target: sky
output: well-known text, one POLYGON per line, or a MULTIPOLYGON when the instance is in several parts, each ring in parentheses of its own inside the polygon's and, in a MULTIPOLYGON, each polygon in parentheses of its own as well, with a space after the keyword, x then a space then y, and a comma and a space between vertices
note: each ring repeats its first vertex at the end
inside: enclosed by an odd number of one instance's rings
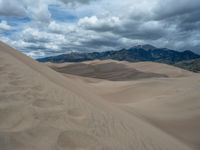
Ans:
POLYGON ((200 0, 0 0, 0 39, 26 54, 34 58, 38 58, 72 52, 88 52, 97 51, 118 50, 124 48, 128 48, 142 44, 151 44, 157 47, 163 47, 181 51, 190 50, 200 54, 200 0))

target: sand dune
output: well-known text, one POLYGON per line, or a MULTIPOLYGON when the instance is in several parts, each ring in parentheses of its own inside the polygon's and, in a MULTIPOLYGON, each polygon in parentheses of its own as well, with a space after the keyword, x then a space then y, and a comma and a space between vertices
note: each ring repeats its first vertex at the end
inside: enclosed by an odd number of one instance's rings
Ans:
POLYGON ((167 75, 163 74, 156 73, 150 72, 145 72, 134 69, 136 68, 127 67, 127 65, 126 64, 113 61, 107 62, 109 61, 104 61, 107 63, 99 63, 95 61, 92 62, 78 63, 71 64, 73 63, 65 64, 56 64, 48 63, 47 65, 49 66, 56 71, 60 72, 61 73, 76 75, 80 76, 93 78, 104 79, 114 81, 121 81, 134 80, 148 78, 157 77, 168 77, 167 75))
POLYGON ((144 121, 143 118, 133 114, 104 100, 101 96, 96 95, 92 86, 83 82, 70 77, 66 77, 52 70, 44 65, 40 64, 2 43, 0 43, 0 149, 3 150, 134 150, 191 150, 192 148, 180 140, 152 125, 148 121, 144 121))
MULTIPOLYGON (((200 147, 200 132, 197 131, 200 127, 200 100, 199 102, 200 95, 199 93, 200 79, 199 75, 193 75, 193 76, 181 78, 153 79, 135 81, 123 82, 113 82, 109 81, 93 82, 88 82, 96 91, 96 93, 116 106, 119 107, 128 112, 132 115, 142 118, 153 125, 183 141, 194 148, 198 150, 200 147)), ((87 80, 82 80, 85 82, 87 80)))
MULTIPOLYGON (((90 64, 98 66, 100 64, 105 66, 110 63, 123 64, 130 68, 131 68, 145 72, 153 72, 163 74, 168 76, 168 78, 162 78, 152 77, 144 79, 129 81, 131 80, 117 82, 115 81, 94 79, 78 77, 79 76, 69 76, 75 80, 80 80, 85 83, 90 85, 93 89, 97 95, 101 96, 105 100, 110 101, 112 105, 121 109, 127 112, 132 116, 136 116, 141 119, 147 122, 177 138, 197 150, 200 149, 200 132, 197 131, 200 127, 200 96, 199 92, 200 82, 200 75, 174 67, 167 65, 156 63, 149 62, 133 63, 112 61, 111 60, 107 61, 98 61, 86 62, 86 64, 90 64)), ((69 64, 49 64, 50 66, 59 67, 64 67, 69 64)), ((110 74, 114 74, 116 72, 109 72, 110 74)), ((119 65, 118 67, 124 67, 119 65)))
POLYGON ((134 80, 150 78, 160 78, 175 77, 179 77, 188 76, 192 74, 191 72, 178 68, 168 65, 158 63, 148 62, 131 63, 123 61, 122 62, 111 60, 106 60, 102 61, 96 60, 95 61, 91 61, 79 63, 66 63, 60 64, 46 63, 47 65, 56 71, 61 73, 68 74, 76 75, 85 77, 103 79, 113 81, 123 81, 134 80))

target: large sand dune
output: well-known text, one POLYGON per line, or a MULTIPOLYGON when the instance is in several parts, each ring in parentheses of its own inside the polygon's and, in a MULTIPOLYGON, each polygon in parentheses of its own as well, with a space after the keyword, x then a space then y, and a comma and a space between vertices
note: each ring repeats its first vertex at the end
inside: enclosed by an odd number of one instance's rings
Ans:
MULTIPOLYGON (((143 119, 144 117, 131 112, 137 110, 139 114, 147 112, 150 119, 154 116, 153 120, 162 117, 161 113, 156 116, 153 114, 167 112, 164 119, 166 120, 189 117, 195 114, 198 116, 198 109, 192 111, 187 104, 192 108, 198 101, 192 100, 191 104, 187 101, 180 106, 174 105, 171 109, 168 103, 170 110, 162 109, 162 103, 158 103, 158 108, 153 105, 144 111, 143 110, 148 103, 148 100, 143 100, 144 104, 140 103, 137 109, 133 108, 137 105, 132 105, 125 107, 125 104, 119 107, 109 102, 105 101, 104 97, 97 93, 97 88, 93 89, 96 85, 87 84, 80 79, 75 79, 78 77, 65 77, 45 66, 36 62, 4 44, 0 42, 0 150, 191 150, 192 148, 188 144, 157 127, 152 125, 150 121, 143 119), (154 107, 157 110, 149 110, 154 107), (174 107, 177 107, 177 111, 175 111, 174 107), (129 106, 131 111, 128 110, 129 106)), ((173 103, 178 102, 182 99, 178 99, 173 103)), ((98 86, 100 90, 103 87, 98 86)), ((189 135, 191 137, 195 138, 195 136, 189 135)), ((194 82, 197 79, 193 78, 194 82)), ((97 82, 101 84, 103 82, 97 82)))
POLYGON ((134 80, 151 78, 176 77, 190 76, 192 73, 188 71, 175 67, 169 65, 151 62, 147 62, 131 63, 124 61, 118 62, 120 61, 108 60, 101 61, 99 60, 94 60, 96 61, 91 61, 79 63, 64 63, 58 64, 50 63, 46 63, 47 65, 56 71, 61 73, 68 74, 76 75, 86 77, 92 78, 103 79, 113 81, 121 81, 134 80))
POLYGON ((126 64, 120 63, 113 61, 107 61, 103 62, 94 61, 90 62, 83 63, 65 64, 66 65, 53 64, 49 63, 48 65, 53 69, 56 71, 67 74, 77 75, 85 77, 96 78, 109 80, 114 81, 119 81, 134 80, 147 78, 156 77, 168 77, 167 75, 158 73, 149 72, 145 72, 137 70, 134 68, 128 67, 126 64))

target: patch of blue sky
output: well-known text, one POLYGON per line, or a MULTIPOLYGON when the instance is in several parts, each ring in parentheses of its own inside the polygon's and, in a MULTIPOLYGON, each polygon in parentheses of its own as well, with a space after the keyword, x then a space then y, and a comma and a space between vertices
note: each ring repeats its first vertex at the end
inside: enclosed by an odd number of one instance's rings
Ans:
POLYGON ((62 22, 67 22, 71 23, 75 22, 79 19, 74 11, 60 6, 58 5, 49 5, 48 8, 51 14, 51 18, 54 20, 62 22))
POLYGON ((31 20, 29 17, 10 17, 0 16, 0 21, 5 20, 3 21, 7 21, 8 24, 12 26, 17 26, 23 24, 25 24, 32 21, 31 20))
POLYGON ((6 21, 9 26, 11 26, 11 30, 9 30, 1 32, 0 33, 1 36, 10 38, 15 36, 15 33, 19 33, 17 32, 21 31, 21 27, 24 25, 25 25, 30 22, 31 22, 31 19, 27 17, 8 17, 0 16, 0 21, 6 21))
POLYGON ((6 37, 11 37, 13 35, 15 31, 13 30, 8 30, 10 31, 6 31, 0 32, 0 35, 6 37))

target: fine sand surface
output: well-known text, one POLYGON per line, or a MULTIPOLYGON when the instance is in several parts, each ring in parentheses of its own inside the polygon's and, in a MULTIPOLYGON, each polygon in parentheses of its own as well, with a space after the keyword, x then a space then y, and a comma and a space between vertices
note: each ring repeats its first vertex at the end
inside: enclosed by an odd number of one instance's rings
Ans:
MULTIPOLYGON (((178 124, 173 124, 174 120, 178 121, 182 119, 183 123, 189 117, 193 123, 197 122, 195 117, 198 117, 198 101, 195 94, 191 95, 185 93, 185 99, 178 98, 165 103, 159 102, 156 107, 154 102, 148 107, 146 106, 150 100, 144 100, 136 105, 131 100, 121 105, 111 103, 105 100, 111 96, 101 96, 97 91, 113 83, 110 81, 85 82, 89 79, 85 80, 76 76, 64 76, 22 54, 0 42, 0 150, 192 150, 193 148, 188 144, 169 133, 154 125, 150 122, 159 118, 163 119, 163 122, 171 122, 169 129, 173 126, 177 129, 178 124), (143 116, 138 114, 144 114, 150 118, 146 121, 143 116), (188 103, 187 98, 192 95, 192 99, 188 103), (155 107, 155 111, 150 109, 155 107), (158 112, 167 114, 157 114, 158 112)), ((184 129, 190 133, 189 137, 197 142, 198 126, 195 126, 196 133, 192 134, 192 126, 191 131, 183 126, 175 132, 185 131, 184 129)), ((116 88, 123 89, 122 87, 126 86, 126 82, 118 82, 116 88)), ((195 81, 193 88, 196 88, 198 78, 190 78, 195 81)), ((158 82, 158 86, 163 83, 162 79, 157 78, 158 82)), ((132 83, 136 82, 142 86, 142 81, 129 82, 132 83)), ((175 97, 175 92, 171 95, 175 97)), ((160 119, 161 127, 163 125, 160 119)), ((188 80, 186 84, 191 82, 188 80)), ((127 84, 131 88, 132 85, 127 84)), ((181 88, 179 92, 183 92, 181 88)), ((112 91, 115 92, 115 87, 112 91)), ((175 85, 178 84, 178 80, 175 85)))
MULTIPOLYGON (((65 76, 70 77, 75 80, 79 80, 87 84, 92 87, 96 94, 100 96, 105 100, 111 102, 111 105, 116 107, 128 113, 134 117, 136 116, 142 120, 153 125, 158 128, 185 143, 194 149, 199 150, 200 148, 200 131, 199 133, 200 125, 200 95, 199 91, 200 85, 200 75, 171 66, 157 63, 147 62, 136 63, 120 62, 110 60, 108 61, 98 61, 84 62, 85 64, 96 65, 94 66, 102 65, 107 66, 107 64, 111 64, 115 67, 116 64, 123 64, 118 69, 125 66, 130 69, 138 70, 144 73, 148 73, 153 72, 153 73, 162 74, 168 76, 163 78, 155 76, 149 76, 149 78, 142 79, 138 80, 134 79, 126 78, 126 81, 110 81, 110 78, 104 80, 92 78, 85 78, 78 76, 74 76, 65 74, 65 76)), ((54 64, 48 63, 48 67, 49 66, 56 70, 70 66, 74 65, 76 69, 80 63, 72 64, 54 64)), ((108 72, 112 74, 116 72, 108 72)), ((61 70, 62 73, 66 71, 61 70)))

